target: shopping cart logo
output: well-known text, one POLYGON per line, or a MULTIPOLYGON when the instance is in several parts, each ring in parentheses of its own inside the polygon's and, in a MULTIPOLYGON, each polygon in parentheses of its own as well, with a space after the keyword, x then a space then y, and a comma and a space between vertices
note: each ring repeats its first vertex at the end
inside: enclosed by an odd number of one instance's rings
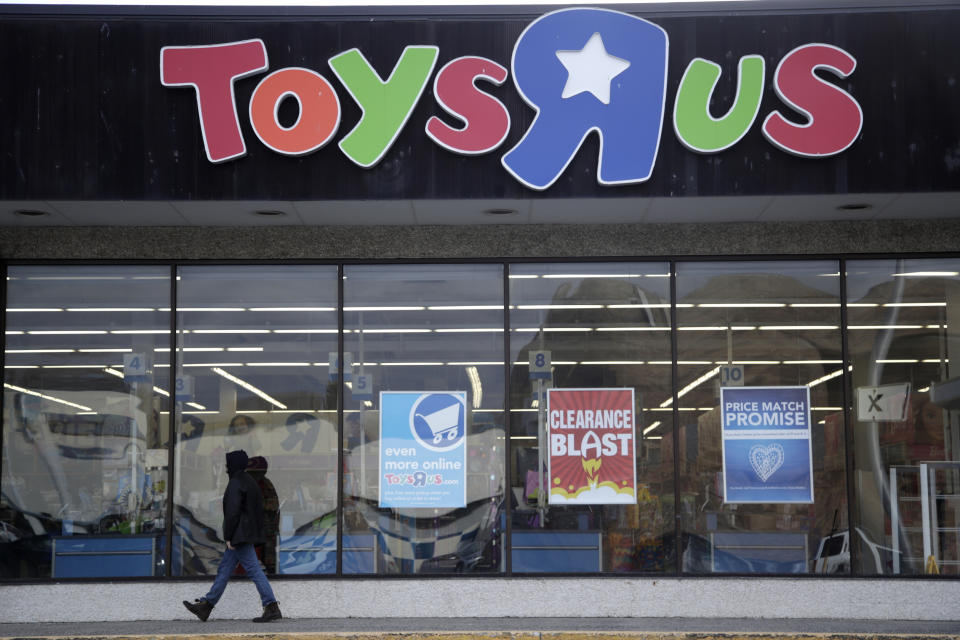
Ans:
POLYGON ((410 416, 410 429, 416 440, 423 446, 434 451, 452 450, 462 444, 465 433, 465 405, 462 399, 456 395, 445 393, 432 393, 422 395, 413 405, 410 416))

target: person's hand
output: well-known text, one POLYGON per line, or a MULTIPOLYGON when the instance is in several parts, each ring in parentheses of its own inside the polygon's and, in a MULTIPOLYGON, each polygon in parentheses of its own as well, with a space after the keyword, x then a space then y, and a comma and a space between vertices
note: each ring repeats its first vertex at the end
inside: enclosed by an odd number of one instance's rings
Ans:
POLYGON ((226 544, 227 548, 231 550, 235 549, 234 548, 231 542, 227 540, 226 544))

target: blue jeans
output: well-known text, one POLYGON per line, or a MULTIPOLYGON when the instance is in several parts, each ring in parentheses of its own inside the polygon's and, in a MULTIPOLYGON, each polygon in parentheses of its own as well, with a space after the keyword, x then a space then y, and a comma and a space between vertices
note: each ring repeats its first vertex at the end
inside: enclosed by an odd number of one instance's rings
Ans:
POLYGON ((231 576, 239 563, 243 566, 247 574, 255 585, 260 596, 262 606, 266 607, 269 603, 277 601, 266 576, 260 566, 253 544, 239 544, 232 549, 226 548, 220 562, 216 578, 209 592, 202 598, 211 604, 216 605, 223 593, 231 576))

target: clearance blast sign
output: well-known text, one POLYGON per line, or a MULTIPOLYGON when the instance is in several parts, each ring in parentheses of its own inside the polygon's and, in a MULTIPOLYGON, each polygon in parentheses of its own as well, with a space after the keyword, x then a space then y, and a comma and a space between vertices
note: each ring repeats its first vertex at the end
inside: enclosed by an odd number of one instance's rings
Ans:
POLYGON ((547 400, 549 451, 548 468, 550 504, 635 504, 636 500, 635 428, 634 389, 549 389, 547 400))

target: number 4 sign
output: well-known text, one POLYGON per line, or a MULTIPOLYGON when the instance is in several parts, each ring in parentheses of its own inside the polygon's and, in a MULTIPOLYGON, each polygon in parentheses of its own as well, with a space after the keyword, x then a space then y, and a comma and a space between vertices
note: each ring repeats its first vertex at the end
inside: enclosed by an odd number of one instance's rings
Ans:
POLYGON ((130 354, 124 354, 124 361, 123 366, 124 380, 130 382, 138 382, 148 380, 147 363, 145 355, 141 353, 132 353, 130 354))

